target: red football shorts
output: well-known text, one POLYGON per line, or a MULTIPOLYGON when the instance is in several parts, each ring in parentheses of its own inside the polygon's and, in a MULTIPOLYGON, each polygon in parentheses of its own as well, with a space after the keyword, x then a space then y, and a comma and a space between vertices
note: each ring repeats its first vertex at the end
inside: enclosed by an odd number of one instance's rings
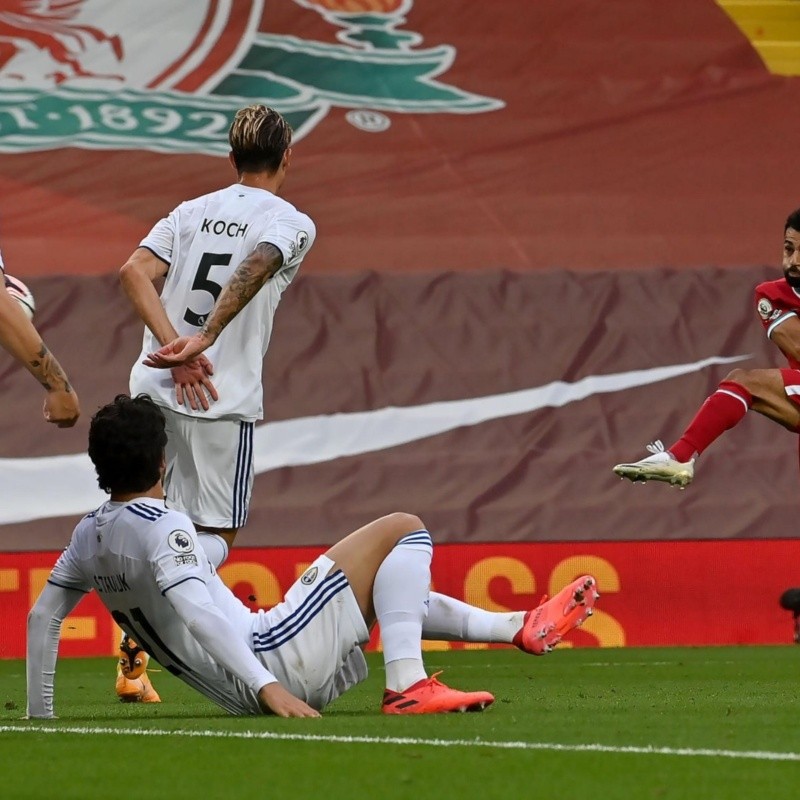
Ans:
POLYGON ((800 369, 782 368, 780 370, 784 385, 785 392, 788 398, 796 404, 800 405, 800 369))

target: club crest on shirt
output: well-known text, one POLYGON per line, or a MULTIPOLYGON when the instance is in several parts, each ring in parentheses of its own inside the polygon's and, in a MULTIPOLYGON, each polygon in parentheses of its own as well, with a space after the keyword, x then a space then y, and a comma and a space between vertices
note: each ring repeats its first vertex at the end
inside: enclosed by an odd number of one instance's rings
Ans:
POLYGON ((315 581, 318 575, 318 567, 312 567, 305 572, 301 578, 301 582, 305 585, 312 585, 315 581))
POLYGON ((308 243, 309 237, 307 232, 303 231, 299 231, 296 236, 295 241, 289 243, 289 260, 292 260, 296 258, 298 254, 302 252, 308 243))
POLYGON ((194 544, 192 539, 186 531, 176 530, 170 533, 168 537, 168 543, 171 549, 181 554, 190 553, 194 550, 194 544))
POLYGON ((768 320, 773 311, 773 307, 770 301, 766 298, 762 298, 758 301, 757 308, 758 313, 763 320, 768 320))

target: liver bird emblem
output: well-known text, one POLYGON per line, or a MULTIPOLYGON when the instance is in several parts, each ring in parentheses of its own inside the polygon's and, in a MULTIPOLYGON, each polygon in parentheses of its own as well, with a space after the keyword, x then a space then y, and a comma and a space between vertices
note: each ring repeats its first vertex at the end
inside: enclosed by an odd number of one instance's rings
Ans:
MULTIPOLYGON (((118 35, 110 35, 96 26, 76 23, 75 19, 79 14, 85 0, 0 0, 0 71, 20 52, 32 47, 48 56, 56 66, 47 76, 57 85, 73 77, 107 78, 122 80, 122 76, 96 73, 85 65, 87 46, 92 43, 108 45, 118 61, 122 60, 123 52, 122 41, 118 35)), ((22 75, 7 73, 6 77, 23 79, 22 75)))

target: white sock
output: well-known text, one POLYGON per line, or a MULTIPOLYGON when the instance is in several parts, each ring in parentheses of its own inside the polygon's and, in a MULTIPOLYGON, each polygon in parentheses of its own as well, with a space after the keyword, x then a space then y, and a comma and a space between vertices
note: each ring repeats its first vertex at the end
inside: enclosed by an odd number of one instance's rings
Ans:
POLYGON ((198 540, 204 551, 208 560, 216 571, 224 562, 228 558, 229 550, 226 540, 221 535, 206 531, 198 531, 198 540))
POLYGON ((384 560, 376 573, 373 591, 373 600, 377 619, 380 626, 386 673, 386 688, 396 691, 402 691, 412 684, 427 677, 422 660, 421 639, 423 622, 430 585, 430 565, 432 557, 432 541, 426 529, 403 536, 384 560))
POLYGON ((523 623, 524 612, 490 612, 436 592, 431 592, 430 597, 428 614, 423 624, 422 635, 423 639, 454 641, 494 643, 511 643, 515 634, 519 631, 523 623))

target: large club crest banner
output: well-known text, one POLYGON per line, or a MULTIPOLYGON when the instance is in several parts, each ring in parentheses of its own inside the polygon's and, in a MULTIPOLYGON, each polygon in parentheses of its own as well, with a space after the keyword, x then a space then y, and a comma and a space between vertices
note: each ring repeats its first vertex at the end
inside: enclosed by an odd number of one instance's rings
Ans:
POLYGON ((0 10, 0 38, 6 52, 0 70, 0 151, 13 152, 69 146, 150 150, 169 153, 227 154, 225 134, 235 109, 252 100, 276 107, 291 122, 298 140, 315 128, 333 106, 353 110, 352 124, 374 131, 391 123, 382 112, 477 113, 502 108, 502 101, 461 90, 437 78, 450 67, 456 55, 453 46, 424 47, 421 35, 402 27, 413 0, 362 2, 356 12, 351 2, 297 0, 298 4, 319 14, 337 33, 335 44, 260 31, 264 0, 203 0, 165 4, 157 0, 113 4, 103 0, 53 0, 49 4, 21 0, 0 10), (140 20, 158 20, 159 36, 140 20))

